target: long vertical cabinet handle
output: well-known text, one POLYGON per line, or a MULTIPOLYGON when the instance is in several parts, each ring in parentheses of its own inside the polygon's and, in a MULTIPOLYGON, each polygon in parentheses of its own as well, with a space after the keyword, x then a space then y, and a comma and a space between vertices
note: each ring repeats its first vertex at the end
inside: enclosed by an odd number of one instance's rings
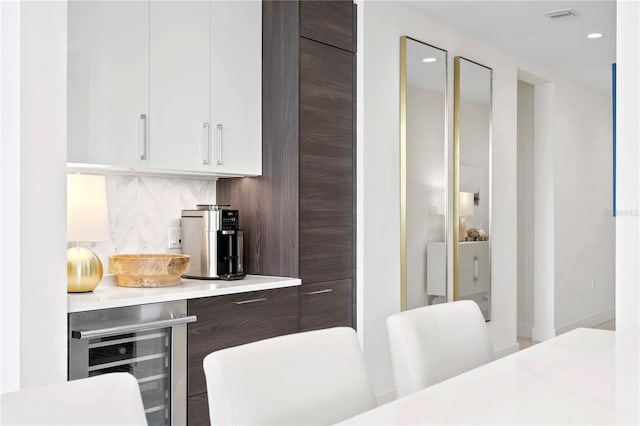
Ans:
POLYGON ((474 275, 473 280, 476 281, 479 279, 479 261, 478 256, 474 256, 473 261, 474 259, 474 275))
POLYGON ((209 123, 203 123, 202 132, 202 164, 207 166, 210 162, 210 128, 209 123))
POLYGON ((141 114, 139 118, 138 129, 138 142, 139 156, 140 160, 147 160, 147 114, 141 114))
POLYGON ((217 124, 216 127, 217 132, 218 136, 218 148, 217 165, 222 165, 223 163, 223 128, 222 124, 217 124))

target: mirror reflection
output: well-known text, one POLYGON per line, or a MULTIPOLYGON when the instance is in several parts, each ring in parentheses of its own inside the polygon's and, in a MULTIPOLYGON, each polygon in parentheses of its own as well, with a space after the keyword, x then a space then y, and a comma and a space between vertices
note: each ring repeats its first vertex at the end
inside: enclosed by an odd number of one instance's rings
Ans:
POLYGON ((454 222, 459 225, 454 230, 454 300, 470 299, 477 302, 486 320, 490 319, 491 304, 490 289, 491 273, 490 269, 491 211, 491 111, 492 69, 461 57, 455 57, 454 62, 454 222))
POLYGON ((407 37, 401 37, 401 229, 402 249, 401 258, 402 310, 411 309, 426 305, 445 302, 447 297, 446 228, 446 120, 447 52, 443 50, 407 37))

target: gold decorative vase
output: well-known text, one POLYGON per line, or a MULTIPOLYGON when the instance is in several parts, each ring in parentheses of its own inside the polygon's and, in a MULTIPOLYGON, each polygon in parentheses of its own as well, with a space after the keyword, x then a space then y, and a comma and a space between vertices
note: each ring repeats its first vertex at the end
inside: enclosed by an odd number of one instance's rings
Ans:
POLYGON ((67 291, 72 293, 81 292, 89 292, 94 290, 101 281, 103 276, 103 267, 101 262, 97 255, 89 249, 83 247, 75 246, 67 249, 67 261, 68 283, 67 291))

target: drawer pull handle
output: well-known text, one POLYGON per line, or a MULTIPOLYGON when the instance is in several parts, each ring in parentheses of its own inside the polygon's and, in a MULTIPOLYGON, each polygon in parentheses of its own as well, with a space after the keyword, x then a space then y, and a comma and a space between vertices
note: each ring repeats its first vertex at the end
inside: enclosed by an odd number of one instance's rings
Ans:
POLYGON ((474 281, 478 281, 479 277, 479 263, 478 256, 474 256, 473 261, 474 259, 474 274, 473 279, 474 281))
POLYGON ((304 292, 305 295, 314 295, 328 293, 333 291, 333 289, 327 288, 329 289, 317 290, 319 291, 304 292))
POLYGON ((261 298, 259 298, 246 300, 240 301, 234 301, 233 304, 240 305, 246 304, 260 302, 269 300, 265 297, 261 298))

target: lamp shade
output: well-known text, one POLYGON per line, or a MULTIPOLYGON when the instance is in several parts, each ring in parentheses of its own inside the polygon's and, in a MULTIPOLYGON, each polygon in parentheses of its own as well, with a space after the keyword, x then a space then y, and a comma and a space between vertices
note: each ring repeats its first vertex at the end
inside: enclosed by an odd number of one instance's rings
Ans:
POLYGON ((67 235, 68 241, 83 242, 110 241, 110 234, 107 203, 105 177, 96 175, 67 174, 67 235))
POLYGON ((474 194, 470 192, 459 192, 459 216, 463 217, 465 216, 469 216, 474 214, 474 194))

